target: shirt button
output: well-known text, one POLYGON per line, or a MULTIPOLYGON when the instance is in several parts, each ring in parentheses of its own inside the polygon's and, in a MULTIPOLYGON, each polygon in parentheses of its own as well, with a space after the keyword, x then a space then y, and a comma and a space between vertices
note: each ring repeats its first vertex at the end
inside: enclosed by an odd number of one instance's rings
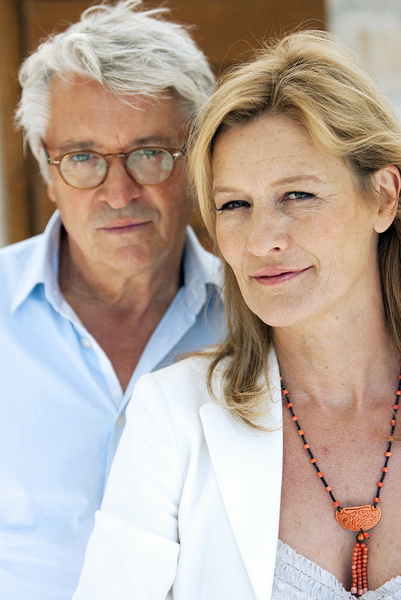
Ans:
POLYGON ((85 338, 81 338, 81 342, 82 346, 86 349, 89 349, 91 347, 91 343, 89 339, 84 337, 85 338))
POLYGON ((125 415, 119 415, 119 416, 116 422, 118 426, 122 427, 124 426, 126 422, 126 418, 125 415))

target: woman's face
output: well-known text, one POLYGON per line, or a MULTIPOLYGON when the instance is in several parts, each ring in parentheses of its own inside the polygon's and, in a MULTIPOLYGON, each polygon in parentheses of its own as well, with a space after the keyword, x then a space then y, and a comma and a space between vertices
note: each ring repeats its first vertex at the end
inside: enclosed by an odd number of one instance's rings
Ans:
POLYGON ((213 184, 216 209, 216 235, 222 254, 233 270, 246 303, 264 322, 274 327, 290 326, 306 322, 311 319, 333 317, 337 319, 347 310, 360 312, 362 299, 370 298, 379 288, 377 259, 378 211, 368 206, 355 188, 350 170, 343 161, 319 149, 302 127, 286 117, 269 116, 227 130, 218 137, 213 154, 213 184))

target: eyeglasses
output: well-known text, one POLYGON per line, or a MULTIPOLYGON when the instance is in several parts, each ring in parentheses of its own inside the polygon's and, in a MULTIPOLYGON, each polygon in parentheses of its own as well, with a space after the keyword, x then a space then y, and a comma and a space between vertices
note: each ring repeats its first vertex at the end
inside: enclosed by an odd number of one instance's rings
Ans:
POLYGON ((49 157, 47 150, 42 140, 43 147, 46 153, 48 165, 57 167, 63 179, 69 186, 80 189, 90 189, 101 185, 106 179, 110 166, 111 159, 120 158, 129 177, 139 184, 146 185, 155 185, 165 182, 173 172, 176 160, 185 154, 183 150, 146 147, 135 148, 126 152, 103 154, 88 149, 64 154, 53 158, 49 157))

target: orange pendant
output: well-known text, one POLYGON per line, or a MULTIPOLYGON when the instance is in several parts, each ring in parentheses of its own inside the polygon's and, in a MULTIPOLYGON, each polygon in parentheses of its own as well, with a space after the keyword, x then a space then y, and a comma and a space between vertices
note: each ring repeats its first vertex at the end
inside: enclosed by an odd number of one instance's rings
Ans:
POLYGON ((341 526, 350 531, 366 531, 372 529, 379 521, 381 517, 381 511, 379 507, 375 507, 371 505, 364 505, 366 506, 348 507, 344 507, 339 510, 336 510, 335 515, 336 519, 341 526))

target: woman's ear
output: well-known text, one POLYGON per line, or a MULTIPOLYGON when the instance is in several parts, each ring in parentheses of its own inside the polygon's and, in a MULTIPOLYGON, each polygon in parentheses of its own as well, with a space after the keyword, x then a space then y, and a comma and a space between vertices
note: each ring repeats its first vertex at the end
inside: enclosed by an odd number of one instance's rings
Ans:
POLYGON ((375 212, 374 229, 377 233, 381 233, 387 230, 393 222, 397 211, 399 198, 401 187, 401 177, 399 169, 394 165, 388 165, 379 169, 374 175, 374 185, 377 195, 377 208, 375 212))

